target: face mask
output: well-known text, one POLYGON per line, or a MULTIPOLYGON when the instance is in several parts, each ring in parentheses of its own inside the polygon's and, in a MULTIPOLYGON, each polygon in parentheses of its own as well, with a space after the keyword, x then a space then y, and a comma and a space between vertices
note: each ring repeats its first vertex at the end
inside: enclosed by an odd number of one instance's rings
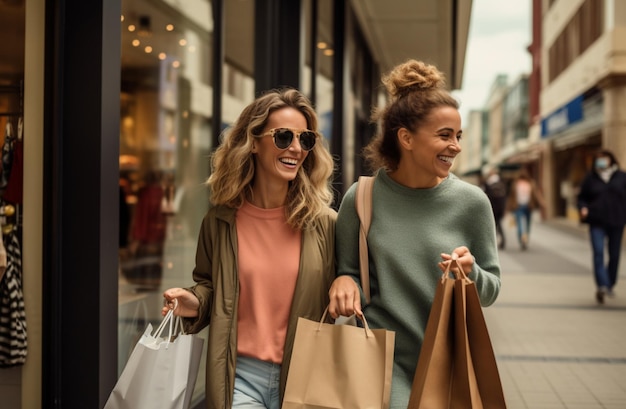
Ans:
POLYGON ((595 167, 598 169, 605 169, 609 167, 609 162, 608 158, 597 158, 595 161, 595 167))

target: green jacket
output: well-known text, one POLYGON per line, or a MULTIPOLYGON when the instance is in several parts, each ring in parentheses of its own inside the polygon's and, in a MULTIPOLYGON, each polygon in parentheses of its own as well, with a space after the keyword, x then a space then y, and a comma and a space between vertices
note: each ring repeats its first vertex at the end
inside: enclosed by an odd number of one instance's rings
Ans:
MULTIPOLYGON (((235 222, 236 209, 221 206, 217 206, 210 209, 203 220, 199 236, 193 278, 197 285, 187 289, 194 293, 200 301, 199 316, 192 319, 185 319, 185 329, 190 333, 196 333, 210 324, 207 348, 206 383, 206 396, 207 408, 216 409, 231 409, 233 395, 237 352, 237 315, 239 288, 237 261, 237 238, 235 222)), ((284 392, 298 317, 303 317, 313 320, 320 320, 323 313, 329 302, 328 290, 335 276, 335 230, 336 212, 329 208, 319 219, 316 227, 302 231, 302 242, 299 271, 288 324, 281 374, 281 400, 284 392)))

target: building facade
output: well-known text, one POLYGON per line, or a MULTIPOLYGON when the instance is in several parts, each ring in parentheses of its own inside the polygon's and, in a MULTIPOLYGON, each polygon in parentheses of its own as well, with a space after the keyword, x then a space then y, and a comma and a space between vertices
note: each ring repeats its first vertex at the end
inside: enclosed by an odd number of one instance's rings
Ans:
POLYGON ((537 125, 544 151, 544 186, 551 205, 551 216, 578 220, 575 199, 579 186, 586 171, 591 168, 591 154, 599 148, 605 148, 613 151, 622 164, 626 163, 626 114, 623 109, 626 98, 626 43, 623 39, 626 32, 626 4, 620 1, 598 0, 579 0, 575 1, 545 1, 541 3, 542 59, 540 104, 541 123, 537 125))
MULTIPOLYGON (((579 187, 585 174, 591 167, 591 156, 596 150, 603 148, 612 150, 622 165, 626 164, 626 112, 623 108, 626 100, 626 4, 622 1, 602 0, 532 0, 532 40, 527 49, 532 58, 531 72, 509 83, 503 76, 496 78, 484 108, 488 120, 482 122, 488 131, 488 146, 483 150, 482 164, 488 167, 500 167, 506 176, 514 174, 516 169, 525 168, 538 183, 547 202, 544 217, 563 219, 574 224, 578 223, 576 200, 579 187)), ((480 139, 473 125, 468 136, 473 139, 480 139)), ((462 167, 459 172, 472 172, 469 168, 462 167)))

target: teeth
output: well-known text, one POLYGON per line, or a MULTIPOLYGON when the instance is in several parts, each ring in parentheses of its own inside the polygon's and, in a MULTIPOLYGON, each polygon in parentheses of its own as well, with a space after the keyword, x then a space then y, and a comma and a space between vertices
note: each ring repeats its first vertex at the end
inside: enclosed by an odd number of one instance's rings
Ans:
POLYGON ((444 161, 449 162, 447 163, 452 163, 454 159, 454 157, 444 156, 440 156, 439 158, 444 161))
POLYGON ((281 158, 280 161, 287 164, 295 165, 297 164, 297 160, 296 159, 288 158, 281 158))

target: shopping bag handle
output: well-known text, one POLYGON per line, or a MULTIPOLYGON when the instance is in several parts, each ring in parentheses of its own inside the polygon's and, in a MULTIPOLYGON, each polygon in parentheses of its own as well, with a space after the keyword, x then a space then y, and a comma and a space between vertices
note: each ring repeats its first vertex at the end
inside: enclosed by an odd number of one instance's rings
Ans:
POLYGON ((464 271, 458 259, 457 253, 452 253, 452 258, 447 265, 445 270, 442 276, 442 281, 447 278, 449 278, 451 274, 458 280, 464 280, 468 282, 473 282, 464 271), (456 271, 451 269, 453 262, 457 267, 456 271))
POLYGON ((178 305, 178 300, 174 298, 174 307, 169 310, 159 326, 155 331, 154 336, 155 339, 159 339, 161 336, 166 326, 169 324, 169 328, 168 335, 166 342, 166 349, 168 348, 171 341, 173 335, 176 336, 180 334, 184 335, 183 327, 180 316, 174 316, 174 312, 178 305))
MULTIPOLYGON (((365 318, 364 314, 360 314, 362 315, 356 315, 363 321, 364 325, 364 330, 366 338, 373 336, 370 329, 366 319, 365 318)), ((320 321, 319 320, 318 333, 321 329, 321 328, 325 321, 328 311, 328 305, 325 309, 320 321)))

